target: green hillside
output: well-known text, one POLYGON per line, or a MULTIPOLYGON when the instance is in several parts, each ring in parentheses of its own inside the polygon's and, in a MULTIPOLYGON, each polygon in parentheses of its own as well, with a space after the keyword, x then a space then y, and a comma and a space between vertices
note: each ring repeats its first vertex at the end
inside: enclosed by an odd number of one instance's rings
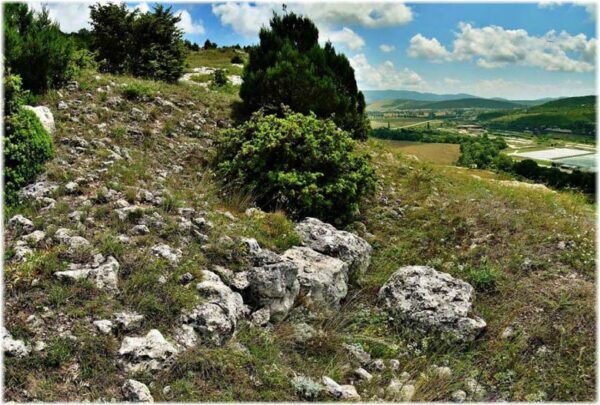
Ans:
POLYGON ((370 104, 367 108, 370 111, 388 111, 410 109, 465 109, 469 108, 490 109, 510 109, 521 108, 524 106, 511 101, 493 99, 473 98, 464 98, 462 99, 446 100, 430 102, 430 101, 406 99, 384 100, 378 100, 370 104))
POLYGON ((423 108, 434 109, 468 108, 497 109, 513 109, 523 107, 520 105, 512 102, 499 100, 476 98, 465 98, 467 99, 449 100, 432 103, 423 106, 423 108))
POLYGON ((558 128, 572 131, 579 134, 594 135, 596 124, 596 116, 595 112, 596 100, 595 96, 587 96, 583 97, 574 97, 551 101, 536 107, 503 113, 498 112, 482 114, 477 118, 487 123, 490 127, 514 130, 527 130, 538 131, 547 130, 550 128, 558 128))

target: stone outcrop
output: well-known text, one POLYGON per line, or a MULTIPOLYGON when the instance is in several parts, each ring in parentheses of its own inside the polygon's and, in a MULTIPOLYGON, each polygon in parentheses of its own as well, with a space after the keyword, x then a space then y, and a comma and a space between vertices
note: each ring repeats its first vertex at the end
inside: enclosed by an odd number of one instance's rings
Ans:
POLYGON ((66 271, 55 272, 54 276, 60 280, 76 280, 87 279, 93 282, 96 287, 104 290, 111 294, 115 294, 119 292, 118 285, 118 273, 120 265, 114 257, 110 256, 105 259, 100 253, 94 257, 93 262, 88 264, 71 264, 66 271))
POLYGON ((295 230, 300 236, 304 245, 320 253, 337 258, 345 262, 349 267, 349 277, 351 281, 357 281, 369 266, 372 247, 363 239, 349 232, 337 230, 334 226, 323 222, 315 218, 307 218, 296 225, 295 230))
POLYGON ((119 363, 126 372, 155 372, 167 367, 172 364, 178 352, 174 345, 168 342, 158 330, 152 329, 144 337, 125 337, 118 352, 120 358, 119 363))
POLYGON ((407 266, 399 269, 392 275, 379 291, 379 298, 383 306, 394 315, 396 322, 411 322, 423 331, 450 332, 465 341, 472 340, 485 328, 486 324, 484 320, 471 314, 474 291, 472 286, 447 274, 426 266, 407 266))
POLYGON ((133 402, 154 402, 153 398, 148 387, 144 384, 138 381, 132 379, 128 379, 122 387, 123 395, 126 400, 133 402))
MULTIPOLYGON (((217 274, 204 269, 202 273, 203 281, 197 284, 197 289, 202 298, 202 303, 182 316, 182 320, 185 325, 191 326, 201 340, 221 345, 235 333, 238 321, 242 317, 248 312, 241 295, 225 285, 217 274)), ((185 346, 193 344, 196 340, 189 335, 190 329, 179 331, 178 335, 183 338, 178 340, 185 346)))
POLYGON ((24 357, 30 354, 32 348, 26 344, 23 340, 15 339, 12 336, 5 328, 2 328, 2 343, 3 349, 5 354, 12 357, 24 357))
POLYGON ((348 291, 347 283, 348 279, 348 265, 344 262, 338 259, 319 253, 312 249, 305 247, 295 247, 287 250, 283 255, 283 258, 291 260, 299 270, 297 276, 300 286, 300 295, 304 296, 313 304, 323 307, 330 307, 335 308, 339 306, 340 300, 346 296, 348 291))

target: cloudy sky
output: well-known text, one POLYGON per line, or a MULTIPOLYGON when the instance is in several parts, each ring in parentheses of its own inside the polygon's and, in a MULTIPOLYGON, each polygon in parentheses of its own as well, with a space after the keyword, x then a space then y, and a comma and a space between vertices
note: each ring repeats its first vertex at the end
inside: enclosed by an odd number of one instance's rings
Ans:
MULTIPOLYGON (((492 4, 359 3, 288 3, 288 9, 307 15, 317 23, 322 41, 329 40, 349 57, 361 89, 398 89, 444 93, 468 93, 485 97, 501 97, 518 99, 595 94, 596 32, 596 10, 592 3, 568 3, 557 1, 545 1, 540 3, 492 4)), ((173 3, 173 8, 181 17, 181 27, 185 32, 185 37, 201 44, 208 38, 220 45, 257 43, 260 26, 267 25, 273 10, 281 10, 281 3, 255 3, 227 2, 223 3, 173 3)), ((48 3, 51 16, 59 22, 63 31, 75 31, 88 25, 89 3, 48 3)), ((155 3, 133 2, 127 6, 147 11, 155 3)), ((29 3, 35 8, 40 9, 41 3, 29 3)))

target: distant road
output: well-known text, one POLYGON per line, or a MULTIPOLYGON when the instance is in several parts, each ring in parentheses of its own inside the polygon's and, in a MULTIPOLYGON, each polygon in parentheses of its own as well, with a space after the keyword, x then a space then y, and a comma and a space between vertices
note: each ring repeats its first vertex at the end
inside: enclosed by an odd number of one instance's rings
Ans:
POLYGON ((438 122, 441 120, 429 120, 421 122, 420 122, 407 125, 399 127, 394 127, 397 128, 406 128, 420 125, 425 124, 431 122, 438 122))

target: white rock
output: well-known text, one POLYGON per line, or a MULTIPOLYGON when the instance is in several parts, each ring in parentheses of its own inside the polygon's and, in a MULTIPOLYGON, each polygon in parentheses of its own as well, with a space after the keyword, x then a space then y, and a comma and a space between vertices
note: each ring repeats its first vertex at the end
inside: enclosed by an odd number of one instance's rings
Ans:
POLYGON ((32 111, 37 117, 46 131, 52 135, 55 131, 55 124, 53 115, 49 108, 44 106, 39 106, 35 107, 26 105, 22 108, 32 111))
POLYGON ((348 352, 359 364, 364 365, 368 364, 371 360, 371 357, 369 353, 365 352, 361 346, 357 344, 343 344, 343 348, 347 350, 348 352))
POLYGON ((123 395, 126 400, 133 402, 155 402, 150 392, 148 387, 144 384, 138 381, 132 379, 128 379, 122 387, 123 395))
POLYGON ((8 227, 14 230, 18 231, 22 231, 25 233, 30 233, 34 231, 35 227, 32 221, 26 218, 23 215, 19 214, 14 216, 10 219, 8 223, 8 227))
POLYGON ((368 267, 370 263, 370 258, 372 250, 371 246, 363 239, 349 232, 336 230, 336 228, 315 218, 307 218, 296 225, 295 229, 302 239, 304 245, 307 246, 320 253, 337 258, 345 262, 349 267, 349 277, 351 281, 358 280, 368 267))
POLYGON ((112 332, 113 324, 110 320, 95 320, 97 321, 93 321, 93 325, 102 333, 106 335, 111 333, 112 332))
POLYGON ((384 371, 386 367, 384 361, 381 359, 375 359, 370 366, 372 370, 378 372, 382 372, 384 371))
POLYGON ((73 194, 77 192, 79 186, 78 183, 74 182, 75 181, 71 181, 64 185, 65 189, 65 191, 69 194, 73 194))
POLYGON ((396 371, 399 370, 400 366, 400 362, 399 361, 395 359, 391 359, 389 362, 390 366, 390 368, 392 371, 396 371))
POLYGON ((149 228, 145 225, 141 225, 141 224, 133 227, 130 232, 134 235, 145 235, 150 233, 150 232, 149 228))
POLYGON ((57 107, 58 110, 65 110, 69 108, 68 104, 64 101, 59 101, 57 107))
POLYGON ((361 367, 355 370, 354 369, 354 374, 360 379, 362 380, 371 381, 373 377, 368 371, 361 367))
POLYGON ((123 312, 114 313, 115 317, 115 322, 121 329, 126 331, 134 328, 140 325, 144 318, 144 316, 136 312, 123 311, 123 312))
POLYGON ((512 326, 508 326, 502 331, 501 336, 502 339, 507 340, 511 339, 515 335, 515 331, 513 327, 512 326))
POLYGON ((313 304, 323 307, 335 308, 339 307, 340 300, 346 296, 348 291, 347 283, 348 279, 348 265, 344 262, 340 260, 317 252, 311 248, 303 247, 295 247, 287 250, 283 255, 283 258, 292 261, 298 269, 297 275, 300 286, 300 294, 313 304))
POLYGON ((29 244, 32 245, 36 245, 44 239, 46 235, 45 232, 44 232, 40 230, 36 230, 29 234, 23 236, 21 239, 25 241, 29 244))
POLYGON ((118 352, 120 359, 120 363, 126 372, 155 372, 169 366, 174 361, 178 351, 172 344, 165 340, 162 334, 157 329, 151 329, 145 337, 125 337, 118 352))
POLYGON ((462 340, 472 340, 487 326, 483 319, 471 315, 474 290, 470 284, 427 266, 407 266, 401 268, 392 275, 379 291, 379 299, 385 308, 395 316, 395 322, 411 322, 419 329, 426 331, 451 332, 462 340))
POLYGON ((262 326, 266 325, 269 321, 271 315, 268 307, 264 307, 251 314, 251 321, 254 325, 258 326, 262 326))
POLYGON ((235 333, 238 320, 248 313, 248 310, 244 303, 240 294, 231 290, 228 286, 223 283, 218 275, 206 270, 202 270, 203 281, 197 284, 197 289, 202 298, 202 303, 182 315, 182 323, 192 326, 202 340, 208 342, 218 345, 222 344, 227 340, 235 333))
POLYGON ((358 400, 358 402, 361 398, 357 392, 355 387, 351 385, 340 385, 330 378, 324 375, 322 379, 326 390, 331 396, 337 399, 348 401, 358 400))
POLYGON ((116 259, 111 256, 104 260, 96 257, 92 263, 84 265, 72 264, 69 266, 69 270, 54 273, 54 276, 61 280, 71 280, 90 279, 96 286, 96 287, 104 290, 112 294, 118 293, 118 271, 120 266, 116 259))
POLYGON ((181 257, 182 253, 181 249, 172 248, 165 244, 156 245, 152 248, 152 252, 157 256, 165 259, 174 265, 178 263, 181 257))
POLYGON ((2 328, 3 342, 3 348, 4 352, 7 356, 18 357, 20 358, 29 355, 32 349, 22 340, 14 339, 7 329, 2 328))
POLYGON ((485 388, 474 379, 472 378, 467 378, 464 383, 466 392, 469 394, 474 401, 478 401, 482 400, 486 393, 485 388))

